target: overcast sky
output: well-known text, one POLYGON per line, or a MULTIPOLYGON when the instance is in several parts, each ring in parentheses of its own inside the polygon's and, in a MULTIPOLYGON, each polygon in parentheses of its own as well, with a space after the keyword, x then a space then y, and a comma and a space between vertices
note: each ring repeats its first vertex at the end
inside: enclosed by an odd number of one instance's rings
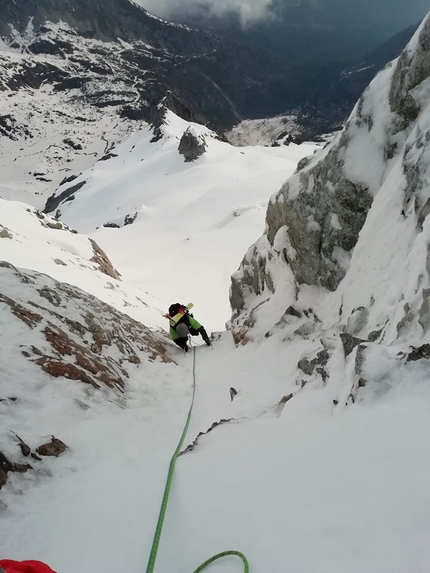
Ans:
MULTIPOLYGON (((255 21, 273 16, 270 7, 272 0, 134 0, 145 8, 156 15, 166 18, 173 18, 179 14, 201 9, 203 6, 211 14, 220 16, 229 11, 237 12, 243 25, 247 25, 255 21)), ((330 4, 332 8, 338 6, 339 10, 346 16, 351 8, 357 16, 357 7, 365 19, 373 16, 375 20, 386 19, 398 24, 398 30, 404 28, 422 18, 430 8, 429 0, 308 0, 312 4, 330 4)), ((278 4, 296 5, 307 0, 273 0, 278 4)))

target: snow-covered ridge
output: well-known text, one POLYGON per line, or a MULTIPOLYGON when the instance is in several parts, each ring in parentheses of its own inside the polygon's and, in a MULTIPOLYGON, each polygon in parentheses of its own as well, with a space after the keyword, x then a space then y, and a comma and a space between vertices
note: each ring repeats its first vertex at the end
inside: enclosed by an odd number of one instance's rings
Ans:
POLYGON ((164 325, 164 320, 161 316, 163 303, 143 290, 121 281, 120 276, 95 241, 88 237, 79 234, 62 223, 37 211, 25 204, 0 199, 0 259, 11 262, 15 267, 31 269, 48 275, 59 281, 74 285, 82 289, 149 326, 158 328, 164 325))
POLYGON ((200 125, 186 122, 168 110, 158 130, 149 127, 112 149, 110 157, 102 161, 76 179, 60 187, 47 204, 66 223, 82 232, 90 233, 108 254, 127 281, 133 283, 167 301, 175 291, 175 297, 194 301, 202 311, 202 322, 211 323, 213 331, 222 329, 229 317, 228 294, 229 277, 238 257, 263 228, 265 207, 270 196, 296 167, 296 162, 319 146, 309 143, 271 148, 257 147, 238 148, 220 140, 215 133, 200 125), (189 156, 191 149, 183 150, 181 143, 188 132, 198 147, 204 139, 204 152, 194 161, 187 161, 180 149, 189 156), (208 292, 212 303, 207 305, 208 292), (190 280, 190 268, 195 269, 190 280))
POLYGON ((184 205, 187 215, 190 216, 190 207, 186 198, 195 189, 199 196, 212 188, 216 189, 234 180, 252 181, 254 176, 272 169, 282 169, 284 159, 289 163, 284 166, 290 169, 299 158, 318 147, 312 144, 294 145, 289 148, 266 150, 260 147, 239 149, 219 139, 218 135, 203 126, 185 121, 166 109, 165 116, 160 128, 150 126, 112 149, 109 157, 75 179, 60 186, 47 202, 46 210, 50 212, 58 211, 57 215, 61 220, 77 227, 80 231, 89 232, 100 226, 120 227, 146 218, 154 206, 165 208, 167 218, 180 216, 180 204, 184 205), (188 134, 195 142, 196 147, 201 147, 201 158, 197 153, 194 164, 184 165, 184 155, 187 163, 187 151, 182 151, 181 139, 188 134), (184 192, 176 192, 174 188, 183 188, 184 192))

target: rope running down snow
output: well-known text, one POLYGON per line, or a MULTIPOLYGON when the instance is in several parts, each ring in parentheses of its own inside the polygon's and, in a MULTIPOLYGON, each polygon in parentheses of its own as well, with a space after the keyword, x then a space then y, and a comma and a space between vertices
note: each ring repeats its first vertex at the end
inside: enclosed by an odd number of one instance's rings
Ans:
MULTIPOLYGON (((180 440, 174 453, 171 459, 162 502, 149 558, 146 573, 153 573, 160 541, 165 516, 173 477, 176 461, 186 436, 190 422, 195 399, 196 385, 196 376, 195 372, 196 366, 196 349, 194 346, 193 351, 193 386, 192 399, 186 422, 180 440)), ((246 556, 238 551, 230 550, 218 554, 210 558, 197 568, 193 573, 199 573, 210 564, 217 560, 227 556, 236 556, 240 558, 244 565, 244 573, 249 573, 249 565, 246 556)))

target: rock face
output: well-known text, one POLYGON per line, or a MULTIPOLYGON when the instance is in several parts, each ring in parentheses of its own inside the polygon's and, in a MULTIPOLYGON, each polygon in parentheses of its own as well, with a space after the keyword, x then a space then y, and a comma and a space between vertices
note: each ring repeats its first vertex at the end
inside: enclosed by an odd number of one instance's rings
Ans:
POLYGON ((52 436, 51 441, 47 443, 41 445, 37 448, 36 452, 41 456, 47 456, 58 457, 67 450, 67 446, 63 442, 56 437, 52 436))
POLYGON ((197 134, 193 128, 189 127, 184 133, 180 141, 178 149, 179 153, 184 156, 186 162, 192 162, 196 160, 205 153, 206 149, 206 143, 203 135, 197 134))
POLYGON ((319 286, 335 291, 348 270, 350 258, 375 197, 397 160, 402 157, 402 169, 407 183, 404 193, 404 211, 414 202, 420 221, 426 217, 428 206, 422 192, 426 162, 420 161, 428 144, 426 133, 421 133, 405 146, 406 140, 413 130, 422 106, 419 94, 414 92, 430 75, 429 20, 426 20, 397 62, 391 64, 377 76, 358 102, 342 133, 323 151, 299 165, 297 172, 270 201, 267 212, 265 236, 250 251, 242 262, 239 273, 233 276, 231 301, 234 314, 241 311, 247 291, 260 293, 265 289, 273 293, 275 288, 270 269, 272 263, 287 265, 292 270, 296 283, 319 286))
MULTIPOLYGON (((142 291, 137 291, 140 297, 130 296, 129 287, 121 283, 107 256, 96 243, 78 235, 63 224, 21 203, 0 200, 3 222, 8 221, 9 225, 0 227, 8 232, 1 240, 3 257, 13 260, 28 261, 38 269, 46 269, 59 279, 73 281, 73 285, 60 281, 34 270, 20 270, 7 261, 0 261, 0 362, 2 368, 0 390, 0 489, 7 483, 7 491, 20 491, 23 484, 51 474, 60 455, 73 456, 74 447, 63 424, 75 424, 90 408, 97 417, 98 408, 125 408, 135 389, 145 384, 152 371, 171 361, 167 351, 170 342, 161 333, 155 333, 141 323, 74 285, 94 288, 98 295, 145 321, 140 309, 151 307, 142 298, 142 291)), ((2 507, 8 506, 7 492, 2 507)))
POLYGON ((113 266, 110 260, 106 254, 101 248, 94 240, 90 238, 89 240, 93 248, 94 255, 91 261, 95 262, 99 267, 100 271, 117 280, 121 280, 120 278, 120 274, 113 266))
POLYGON ((360 98, 343 131, 321 152, 300 162, 297 171, 271 200, 267 210, 265 234, 250 248, 232 279, 230 298, 233 313, 231 326, 235 344, 275 337, 301 349, 295 357, 297 384, 300 389, 311 383, 331 386, 334 405, 354 403, 360 388, 369 388, 367 358, 370 354, 375 362, 383 362, 391 352, 396 356, 396 369, 407 355, 408 361, 427 360, 430 340, 430 179, 428 174, 430 163, 430 15, 422 24, 398 60, 391 63, 376 77, 360 98), (317 367, 321 355, 325 360, 317 367))

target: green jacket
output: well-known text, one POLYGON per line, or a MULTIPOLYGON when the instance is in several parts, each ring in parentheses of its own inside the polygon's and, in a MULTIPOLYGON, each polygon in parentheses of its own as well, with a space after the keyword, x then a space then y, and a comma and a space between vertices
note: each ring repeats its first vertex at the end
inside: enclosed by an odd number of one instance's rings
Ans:
MULTIPOLYGON (((201 325, 195 318, 188 315, 187 318, 188 318, 187 322, 191 328, 195 330, 199 330, 201 327, 201 325)), ((172 338, 172 340, 176 340, 179 337, 175 329, 171 326, 170 327, 170 334, 172 338)))

